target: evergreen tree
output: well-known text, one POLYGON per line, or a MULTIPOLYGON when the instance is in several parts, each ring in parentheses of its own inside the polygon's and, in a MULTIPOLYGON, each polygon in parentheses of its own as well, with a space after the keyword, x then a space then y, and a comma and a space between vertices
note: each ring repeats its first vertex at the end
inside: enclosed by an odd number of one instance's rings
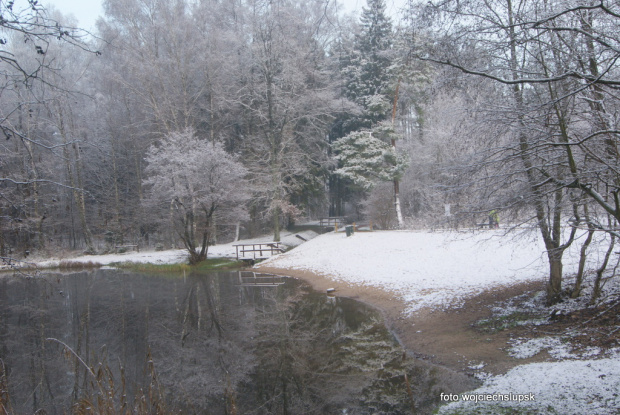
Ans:
MULTIPOLYGON (((367 0, 367 7, 363 8, 360 20, 360 31, 352 38, 343 37, 335 49, 337 54, 343 81, 342 95, 358 105, 359 111, 346 111, 340 114, 334 122, 329 135, 329 142, 332 144, 355 131, 371 128, 381 121, 386 120, 391 111, 393 98, 392 88, 394 81, 391 71, 393 35, 391 20, 385 15, 386 8, 384 0, 367 0)), ((350 178, 345 175, 332 174, 329 178, 330 198, 330 215, 339 216, 344 214, 343 209, 345 200, 359 196, 360 189, 350 185, 350 178)))
POLYGON ((386 182, 398 180, 409 165, 409 161, 405 155, 397 152, 395 147, 387 143, 397 138, 397 134, 389 123, 379 123, 371 130, 365 129, 351 133, 335 142, 331 147, 339 153, 335 158, 340 162, 341 167, 335 171, 335 174, 348 179, 365 191, 369 191, 379 182, 386 182))
POLYGON ((362 114, 356 127, 352 125, 351 131, 360 127, 370 128, 378 122, 385 120, 392 107, 392 78, 391 73, 392 59, 391 52, 393 41, 392 23, 385 13, 386 8, 384 0, 368 0, 367 6, 363 10, 360 21, 361 30, 355 39, 352 52, 342 60, 342 70, 346 81, 345 88, 345 95, 362 107, 362 114))

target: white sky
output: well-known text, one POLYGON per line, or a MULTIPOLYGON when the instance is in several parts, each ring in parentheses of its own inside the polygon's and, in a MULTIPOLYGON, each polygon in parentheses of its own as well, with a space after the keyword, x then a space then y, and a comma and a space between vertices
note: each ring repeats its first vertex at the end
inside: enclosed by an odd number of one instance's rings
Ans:
POLYGON ((96 19, 104 13, 101 4, 101 0, 44 0, 42 3, 46 6, 52 5, 65 15, 73 14, 79 23, 79 27, 89 30, 94 30, 96 19))
MULTIPOLYGON (((389 16, 394 16, 407 4, 407 0, 385 0, 386 2, 387 12, 389 16)), ((366 0, 337 0, 344 5, 347 11, 361 11, 362 7, 366 6, 366 0)))
MULTIPOLYGON (((78 21, 80 27, 89 30, 94 30, 96 21, 99 16, 103 14, 103 10, 101 4, 102 0, 46 0, 42 3, 48 6, 53 5, 65 15, 73 14, 78 21)), ((366 0, 339 0, 340 3, 344 5, 347 11, 360 11, 362 7, 366 5, 366 0)), ((386 0, 388 14, 394 16, 400 8, 406 4, 407 0, 386 0)))

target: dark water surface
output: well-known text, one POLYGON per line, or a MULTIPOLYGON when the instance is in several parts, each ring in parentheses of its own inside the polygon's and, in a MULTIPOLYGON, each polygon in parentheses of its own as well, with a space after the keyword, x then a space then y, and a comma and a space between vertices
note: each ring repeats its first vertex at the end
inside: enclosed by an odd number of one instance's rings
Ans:
POLYGON ((88 411, 92 408, 109 408, 115 411, 218 414, 313 414, 428 413, 438 403, 440 392, 457 392, 473 386, 473 381, 464 376, 407 356, 383 324, 381 316, 374 310, 358 302, 343 298, 330 298, 293 279, 259 275, 248 272, 226 272, 183 275, 147 275, 119 270, 102 270, 65 275, 52 273, 38 278, 0 276, 0 356, 5 368, 5 377, 0 376, 0 404, 8 396, 13 413, 33 413, 42 408, 49 414, 88 411))

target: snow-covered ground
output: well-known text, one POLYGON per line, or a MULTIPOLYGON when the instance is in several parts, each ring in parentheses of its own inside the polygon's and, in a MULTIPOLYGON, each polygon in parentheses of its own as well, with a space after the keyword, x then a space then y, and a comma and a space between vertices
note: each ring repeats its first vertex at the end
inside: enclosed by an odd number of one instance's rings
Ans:
POLYGON ((133 251, 123 253, 96 255, 84 255, 75 257, 57 258, 53 258, 42 261, 36 261, 35 264, 41 268, 50 268, 57 267, 61 262, 82 263, 90 263, 104 265, 109 265, 117 263, 140 263, 167 264, 180 263, 186 261, 187 257, 187 250, 175 249, 158 252, 152 251, 137 252, 133 251))
POLYGON ((511 413, 580 415, 585 414, 617 414, 620 410, 620 356, 596 360, 569 360, 558 362, 534 363, 515 367, 504 375, 489 378, 481 387, 473 391, 457 395, 455 394, 444 400, 452 402, 440 409, 439 414, 462 414, 466 413, 489 414, 511 413), (518 408, 517 413, 506 409, 507 408, 518 408), (479 399, 476 403, 471 399, 479 399))
MULTIPOLYGON (((344 233, 328 233, 312 240, 296 249, 263 262, 266 266, 310 271, 328 276, 334 280, 377 287, 391 291, 407 303, 409 313, 414 312, 424 307, 443 307, 458 306, 468 297, 496 287, 537 280, 543 281, 549 271, 543 242, 536 232, 518 236, 506 236, 502 230, 476 232, 433 232, 397 231, 359 232, 348 238, 344 233)), ((566 253, 564 269, 567 274, 575 271, 579 260, 575 249, 566 253)))
MULTIPOLYGON (((172 249, 174 250, 154 251, 149 250, 140 252, 131 251, 123 253, 96 255, 87 255, 50 258, 42 260, 32 259, 14 263, 13 265, 19 267, 36 267, 44 269, 58 267, 61 262, 80 263, 90 263, 104 265, 104 266, 121 263, 141 263, 164 264, 171 264, 187 262, 188 254, 185 249, 172 249)), ((230 258, 236 258, 236 251, 235 244, 243 244, 272 242, 272 238, 267 236, 257 238, 217 245, 209 247, 208 254, 209 258, 219 257, 230 258)), ((287 232, 282 232, 281 237, 281 243, 287 247, 295 247, 299 245, 304 241, 297 236, 309 240, 317 236, 317 233, 310 231, 304 231, 295 233, 287 232)), ((0 265, 0 270, 5 269, 11 269, 11 267, 4 265, 0 265)))

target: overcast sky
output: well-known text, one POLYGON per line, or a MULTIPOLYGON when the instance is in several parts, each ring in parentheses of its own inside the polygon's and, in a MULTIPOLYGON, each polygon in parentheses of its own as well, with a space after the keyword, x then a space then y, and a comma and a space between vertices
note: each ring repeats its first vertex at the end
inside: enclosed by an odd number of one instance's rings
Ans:
POLYGON ((83 29, 91 30, 95 28, 95 23, 98 17, 103 14, 102 5, 101 7, 102 0, 44 0, 42 3, 47 6, 52 5, 64 14, 64 15, 73 14, 77 20, 78 18, 79 26, 85 28, 83 29))
MULTIPOLYGON (((103 12, 101 4, 102 0, 45 0, 41 3, 48 5, 53 5, 65 15, 72 14, 78 19, 80 26, 86 29, 94 29, 96 20, 103 12)), ((338 0, 345 6, 347 11, 361 10, 362 7, 366 5, 366 0, 338 0)), ((389 15, 394 15, 399 7, 403 7, 407 0, 386 0, 389 15)))

